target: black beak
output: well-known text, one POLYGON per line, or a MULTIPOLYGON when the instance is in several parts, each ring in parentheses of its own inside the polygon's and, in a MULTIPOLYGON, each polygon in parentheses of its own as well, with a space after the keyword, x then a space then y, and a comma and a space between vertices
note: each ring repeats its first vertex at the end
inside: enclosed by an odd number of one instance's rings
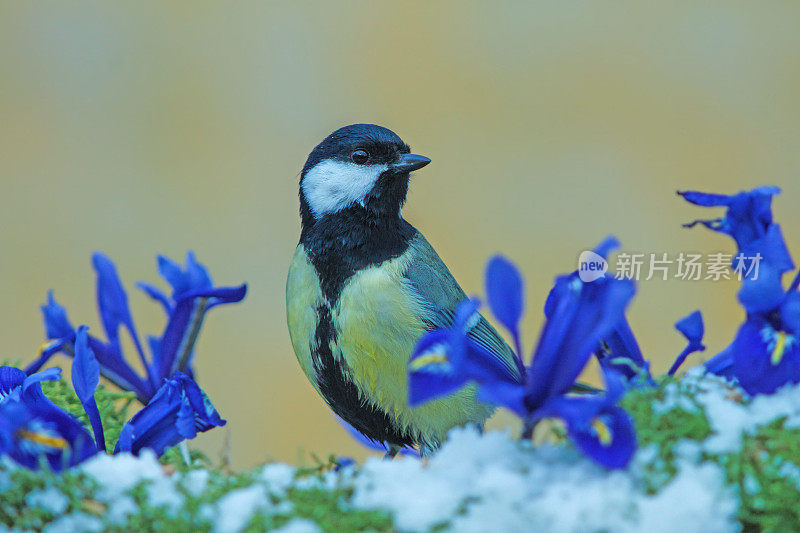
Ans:
POLYGON ((389 169, 395 173, 399 174, 401 173, 405 173, 417 170, 427 165, 431 160, 424 156, 413 154, 401 154, 399 160, 395 163, 389 165, 389 169))

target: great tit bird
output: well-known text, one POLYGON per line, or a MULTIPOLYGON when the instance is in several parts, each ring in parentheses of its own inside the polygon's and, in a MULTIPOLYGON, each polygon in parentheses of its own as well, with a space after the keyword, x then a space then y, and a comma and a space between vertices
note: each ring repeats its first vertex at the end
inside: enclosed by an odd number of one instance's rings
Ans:
MULTIPOLYGON (((424 455, 436 449, 451 428, 470 423, 482 425, 494 410, 476 399, 475 386, 468 385, 452 394, 411 409, 407 403, 407 365, 415 344, 426 331, 452 325, 456 306, 467 297, 425 236, 400 216, 409 186, 410 173, 431 163, 429 158, 411 153, 408 145, 391 130, 372 124, 354 124, 334 131, 312 150, 301 172, 299 191, 302 234, 289 269, 286 291, 287 320, 294 351, 304 373, 333 411, 368 438, 389 444, 389 458, 403 447, 418 447, 424 455)), ((481 315, 468 333, 506 366, 510 374, 519 377, 512 350, 481 315)))

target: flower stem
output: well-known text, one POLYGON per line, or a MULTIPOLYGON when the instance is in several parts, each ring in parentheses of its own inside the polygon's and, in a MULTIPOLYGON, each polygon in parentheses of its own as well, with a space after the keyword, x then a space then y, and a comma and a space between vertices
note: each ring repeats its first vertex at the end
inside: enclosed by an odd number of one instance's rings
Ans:
POLYGON ((520 437, 520 441, 529 441, 532 439, 533 431, 535 426, 536 425, 526 421, 524 424, 520 437))
POLYGON ((526 373, 525 366, 522 357, 522 345, 520 337, 517 331, 513 333, 514 340, 516 353, 514 359, 514 360, 521 377, 524 381, 526 373))
POLYGON ((201 328, 208 302, 208 298, 200 298, 195 305, 189 325, 187 333, 184 337, 178 349, 174 365, 170 372, 170 375, 176 371, 185 372, 187 365, 201 328))
POLYGON ((689 354, 693 352, 693 346, 689 345, 684 349, 674 362, 668 372, 668 376, 673 376, 679 368, 683 363, 689 354))

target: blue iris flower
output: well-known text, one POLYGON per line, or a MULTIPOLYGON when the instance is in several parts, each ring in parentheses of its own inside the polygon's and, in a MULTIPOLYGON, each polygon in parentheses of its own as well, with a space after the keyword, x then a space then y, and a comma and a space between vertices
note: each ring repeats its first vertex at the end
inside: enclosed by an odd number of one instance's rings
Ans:
MULTIPOLYGON (((94 396, 100 377, 100 365, 91 349, 86 326, 77 328, 72 369, 72 382, 76 393, 89 419, 94 438, 79 421, 49 400, 41 390, 40 381, 60 379, 61 369, 54 368, 28 375, 22 370, 10 367, 0 367, 0 456, 7 455, 16 462, 28 468, 38 468, 43 458, 55 472, 76 465, 97 453, 106 451, 102 422, 94 396)), ((152 449, 159 457, 169 447, 225 423, 206 395, 194 381, 177 371, 171 378, 166 380, 150 401, 123 426, 115 452, 129 452, 137 454, 144 448, 152 449)))
POLYGON ((800 293, 796 292, 786 294, 778 306, 768 312, 759 312, 749 313, 745 323, 741 326, 731 347, 732 374, 743 388, 750 394, 769 394, 789 383, 800 383, 800 293))
MULTIPOLYGON (((170 297, 154 286, 144 283, 137 284, 143 291, 162 305, 168 317, 167 324, 161 336, 148 338, 152 358, 147 358, 129 309, 127 297, 113 262, 103 254, 95 253, 92 260, 97 276, 97 303, 107 342, 88 335, 88 346, 94 355, 104 377, 122 389, 134 392, 142 403, 147 403, 156 393, 164 381, 178 371, 193 377, 192 361, 193 349, 207 311, 218 305, 242 301, 246 294, 246 285, 231 287, 215 287, 205 267, 196 260, 193 253, 188 252, 185 267, 165 257, 158 256, 159 273, 173 288, 170 297), (125 329, 132 339, 139 358, 147 372, 145 378, 138 374, 123 356, 120 343, 120 329, 125 329)), ((48 301, 42 308, 46 334, 49 340, 44 346, 38 359, 25 369, 29 373, 37 372, 57 351, 74 357, 76 332, 67 317, 66 310, 54 300, 52 292, 48 294, 48 301)))
POLYGON ((63 412, 39 411, 21 402, 9 402, 0 406, 0 456, 7 456, 17 463, 29 469, 38 469, 43 463, 48 465, 54 472, 77 465, 97 453, 92 437, 78 420, 63 412))
POLYGON ((687 347, 681 352, 669 370, 668 375, 673 376, 689 355, 697 351, 704 351, 705 347, 702 343, 704 332, 704 326, 701 311, 695 311, 678 321, 675 325, 676 329, 683 334, 688 341, 687 347))
POLYGON ((625 468, 636 450, 636 435, 632 420, 625 410, 617 405, 618 400, 623 397, 627 386, 624 376, 612 368, 607 368, 603 371, 606 387, 605 394, 598 396, 586 395, 577 397, 571 396, 560 396, 549 401, 542 409, 542 416, 559 418, 565 421, 568 436, 582 452, 608 468, 625 468))
MULTIPOLYGON (((617 325, 607 334, 601 340, 594 353, 603 369, 611 369, 623 375, 630 384, 641 377, 647 384, 653 384, 649 371, 649 364, 644 358, 640 348, 626 317, 624 315, 617 325)), ((548 318, 553 313, 556 295, 555 288, 549 294, 544 307, 545 317, 548 318)), ((576 284, 582 283, 579 278, 578 273, 574 272, 568 275, 570 282, 576 284)))
POLYGON ((782 274, 795 269, 779 226, 773 222, 771 207, 772 196, 780 192, 777 187, 761 187, 751 191, 741 192, 731 196, 691 192, 680 193, 687 200, 700 206, 724 206, 728 209, 724 218, 698 222, 712 229, 729 235, 736 241, 739 253, 748 258, 759 257, 758 278, 744 277, 738 297, 746 312, 747 317, 732 343, 723 351, 706 363, 706 369, 711 372, 735 379, 750 394, 771 394, 785 384, 800 382, 800 295, 797 291, 800 278, 800 272, 787 290, 783 289, 782 274))
POLYGON ((771 208, 772 197, 780 193, 780 189, 773 186, 764 186, 748 191, 742 191, 733 195, 712 194, 693 191, 679 191, 680 195, 689 202, 704 207, 726 207, 726 214, 722 218, 694 221, 683 226, 692 227, 699 223, 713 230, 730 236, 737 244, 738 253, 733 259, 732 268, 739 268, 743 275, 739 299, 750 311, 763 311, 775 306, 783 293, 780 283, 783 273, 793 270, 794 265, 788 251, 779 225, 774 223, 771 208))
POLYGON ((197 434, 226 424, 206 395, 194 381, 180 372, 176 372, 172 377, 166 380, 147 406, 140 411, 123 427, 114 453, 129 452, 137 455, 144 448, 152 449, 159 456, 169 447, 173 446, 184 440, 194 438, 197 434))
POLYGON ((61 369, 53 368, 29 375, 22 370, 11 367, 0 367, 0 456, 6 455, 17 463, 30 469, 37 469, 43 461, 55 472, 73 466, 92 456, 98 451, 90 434, 79 421, 58 407, 45 396, 41 388, 41 381, 61 379, 61 369))
MULTIPOLYGON (((180 372, 175 372, 157 391, 148 404, 132 417, 122 428, 115 452, 129 452, 137 454, 144 448, 152 449, 160 457, 167 447, 173 446, 184 440, 194 438, 198 432, 205 432, 215 427, 224 426, 226 421, 222 419, 207 396, 193 380, 180 372)), ((78 330, 72 369, 73 385, 91 423, 98 449, 105 451, 102 424, 94 397, 94 393, 99 382, 100 368, 89 346, 86 326, 81 326, 78 330)))
MULTIPOLYGON (((649 372, 649 364, 644 358, 634 334, 628 322, 627 317, 623 316, 619 322, 600 342, 594 353, 603 369, 612 369, 620 373, 631 383, 638 379, 650 384, 654 383, 649 372)), ((619 247, 619 241, 612 236, 603 241, 594 249, 594 253, 605 258, 610 252, 619 247)), ((553 311, 556 293, 554 288, 549 294, 544 306, 545 318, 549 317, 553 311)), ((578 271, 569 274, 570 283, 580 283, 578 271)))
MULTIPOLYGON (((458 305, 452 327, 434 330, 424 335, 417 344, 409 364, 409 405, 415 406, 437 397, 455 392, 469 382, 491 380, 499 384, 507 384, 519 385, 523 382, 511 372, 505 364, 467 334, 478 318, 477 310, 480 305, 478 299, 465 299, 458 305)), ((524 367, 520 361, 517 366, 524 367)))
MULTIPOLYGON (((598 462, 610 468, 627 466, 635 448, 635 436, 629 416, 615 405, 624 387, 618 373, 611 368, 605 372, 609 388, 605 395, 588 398, 578 398, 568 395, 580 373, 603 340, 619 328, 624 318, 624 312, 635 291, 632 281, 604 277, 586 284, 573 274, 558 277, 548 299, 546 320, 530 365, 526 367, 517 354, 517 364, 522 370, 520 378, 509 372, 506 366, 469 337, 468 333, 477 318, 477 300, 466 300, 459 305, 452 327, 428 332, 419 342, 409 362, 409 402, 413 405, 453 392, 468 382, 478 383, 479 400, 506 407, 519 415, 530 429, 544 417, 558 416, 565 420, 570 435, 581 450, 598 462)), ((511 263, 500 257, 489 262, 486 285, 488 300, 493 313, 512 334, 519 345, 518 326, 522 312, 522 277, 511 263)), ((596 248, 605 255, 612 249, 616 241, 609 239, 596 248)))
POLYGON ((49 381, 61 379, 61 369, 57 368, 52 368, 36 373, 29 375, 18 368, 4 366, 0 368, 0 406, 9 401, 22 401, 24 397, 26 402, 32 406, 39 406, 41 402, 45 402, 46 398, 41 391, 40 383, 43 381, 49 381))
POLYGON ((683 225, 689 227, 701 224, 715 231, 729 235, 734 239, 740 249, 747 247, 749 244, 762 238, 773 223, 773 217, 771 209, 772 197, 780 193, 780 188, 773 186, 764 186, 748 191, 742 191, 733 195, 712 194, 695 191, 682 191, 678 192, 685 200, 693 204, 704 207, 727 207, 727 212, 723 218, 697 220, 683 225))
POLYGON ((193 376, 192 363, 193 348, 207 311, 219 305, 241 301, 246 296, 246 285, 231 287, 215 287, 206 268, 195 259, 194 254, 190 251, 186 256, 185 267, 163 256, 158 256, 158 267, 160 275, 172 286, 172 294, 169 298, 157 288, 141 282, 137 285, 163 305, 169 317, 164 333, 159 339, 151 338, 150 343, 153 350, 153 375, 160 381, 180 371, 193 376))

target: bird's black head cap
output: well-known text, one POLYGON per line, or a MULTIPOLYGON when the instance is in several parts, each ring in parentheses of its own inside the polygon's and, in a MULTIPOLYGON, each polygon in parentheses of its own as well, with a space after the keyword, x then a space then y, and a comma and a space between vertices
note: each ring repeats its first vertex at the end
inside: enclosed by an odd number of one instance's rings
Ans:
POLYGON ((301 216, 304 226, 308 226, 325 217, 347 210, 363 211, 363 217, 399 217, 399 211, 406 199, 410 172, 419 168, 431 161, 426 157, 410 154, 409 146, 396 134, 387 128, 372 124, 353 124, 334 131, 312 150, 302 170, 300 192, 301 216))
POLYGON ((359 149, 364 149, 368 151, 371 157, 371 162, 389 163, 394 161, 398 154, 411 152, 409 146, 395 133, 387 128, 372 124, 353 124, 338 129, 329 135, 319 144, 310 153, 302 171, 303 176, 311 168, 321 161, 328 159, 336 159, 342 161, 351 161, 353 152, 359 149))

